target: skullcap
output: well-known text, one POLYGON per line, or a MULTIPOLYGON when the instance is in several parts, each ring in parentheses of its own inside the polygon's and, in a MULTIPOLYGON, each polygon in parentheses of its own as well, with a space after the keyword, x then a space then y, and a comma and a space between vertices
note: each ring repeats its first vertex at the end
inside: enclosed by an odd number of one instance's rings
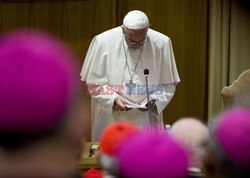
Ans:
POLYGON ((186 152, 184 150, 175 140, 165 133, 151 132, 143 132, 135 135, 131 138, 124 142, 117 152, 117 156, 119 161, 119 170, 121 177, 126 178, 136 178, 140 177, 155 178, 185 178, 187 175, 187 170, 188 164, 186 152))
POLYGON ((76 80, 78 76, 77 74, 79 71, 76 66, 76 59, 66 46, 57 39, 43 32, 37 32, 27 29, 22 29, 10 33, 6 35, 4 40, 0 44, 0 109, 0 131, 31 132, 39 132, 54 129, 62 120, 64 116, 76 90, 76 80))
POLYGON ((100 148, 102 152, 109 155, 113 155, 113 151, 118 147, 121 141, 122 140, 138 131, 138 130, 133 124, 123 121, 119 121, 109 125, 103 132, 100 139, 100 148))
POLYGON ((250 133, 250 112, 248 109, 242 108, 235 108, 233 109, 228 111, 222 114, 218 123, 215 129, 215 134, 219 145, 229 159, 240 165, 250 168, 250 141, 249 137, 250 133))
POLYGON ((92 168, 88 170, 83 174, 82 178, 83 177, 84 178, 102 178, 103 176, 102 172, 101 171, 97 169, 92 168))
POLYGON ((139 30, 147 28, 149 25, 149 21, 147 15, 143 12, 138 10, 134 10, 129 12, 128 12, 126 16, 124 17, 123 21, 123 25, 127 28, 133 30, 139 30))

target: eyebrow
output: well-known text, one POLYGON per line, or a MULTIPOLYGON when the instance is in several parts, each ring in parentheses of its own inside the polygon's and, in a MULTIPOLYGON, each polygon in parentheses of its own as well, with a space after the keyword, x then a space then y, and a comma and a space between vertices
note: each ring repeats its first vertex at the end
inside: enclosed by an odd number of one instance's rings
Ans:
POLYGON ((145 38, 139 41, 129 39, 129 38, 127 39, 131 42, 138 42, 136 43, 144 41, 147 39, 147 35, 145 38))

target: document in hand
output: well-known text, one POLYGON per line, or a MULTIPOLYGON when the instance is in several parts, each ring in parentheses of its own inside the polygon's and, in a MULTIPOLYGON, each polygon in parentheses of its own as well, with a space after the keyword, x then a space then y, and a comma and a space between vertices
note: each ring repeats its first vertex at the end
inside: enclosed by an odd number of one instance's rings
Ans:
POLYGON ((144 105, 146 105, 146 103, 139 104, 130 102, 131 101, 126 100, 126 107, 129 108, 148 108, 144 105))
MULTIPOLYGON (((129 108, 145 108, 143 109, 147 108, 146 104, 148 103, 144 101, 146 100, 144 100, 141 104, 135 103, 133 103, 127 100, 126 101, 126 107, 129 108)), ((155 101, 155 99, 154 99, 150 101, 155 101)))

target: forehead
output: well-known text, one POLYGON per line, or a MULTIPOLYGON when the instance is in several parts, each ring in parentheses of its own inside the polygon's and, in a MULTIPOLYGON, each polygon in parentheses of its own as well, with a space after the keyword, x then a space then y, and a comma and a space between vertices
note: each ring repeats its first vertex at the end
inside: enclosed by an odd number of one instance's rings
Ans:
POLYGON ((148 28, 143 29, 139 30, 134 30, 128 29, 125 27, 124 26, 124 31, 125 35, 132 38, 135 37, 146 36, 148 29, 148 28))

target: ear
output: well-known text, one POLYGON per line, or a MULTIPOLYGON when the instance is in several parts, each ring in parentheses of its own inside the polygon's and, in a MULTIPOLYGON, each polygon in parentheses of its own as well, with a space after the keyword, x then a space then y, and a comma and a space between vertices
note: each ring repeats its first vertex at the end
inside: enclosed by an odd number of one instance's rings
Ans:
POLYGON ((121 26, 123 33, 125 33, 125 29, 124 25, 121 25, 121 26))

